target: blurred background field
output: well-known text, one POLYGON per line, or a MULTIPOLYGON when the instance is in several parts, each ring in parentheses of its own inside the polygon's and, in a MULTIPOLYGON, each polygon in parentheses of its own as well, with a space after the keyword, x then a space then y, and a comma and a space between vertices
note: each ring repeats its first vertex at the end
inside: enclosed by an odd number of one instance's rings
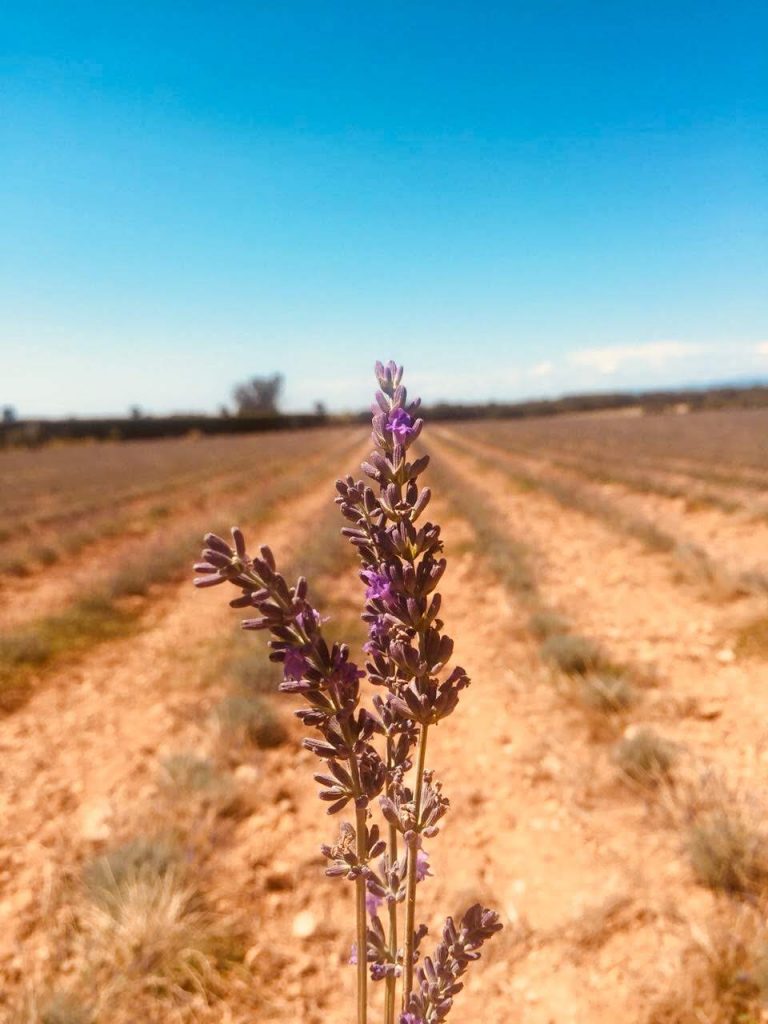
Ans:
MULTIPOLYGON (((495 1019, 662 1022, 761 1020, 768 939, 764 926, 768 850, 761 779, 766 757, 764 673, 768 649, 768 522, 761 482, 768 474, 768 454, 754 435, 767 414, 759 409, 629 416, 615 410, 579 416, 428 424, 433 515, 446 523, 446 617, 474 682, 451 729, 436 737, 435 760, 457 810, 425 891, 426 909, 484 898, 502 907, 506 933, 466 992, 461 1020, 483 1008, 495 1019), (493 770, 494 799, 477 782, 493 770)), ((308 574, 332 635, 361 644, 360 587, 332 500, 335 475, 357 471, 368 445, 357 425, 230 437, 59 446, 0 452, 0 476, 19 485, 3 495, 5 565, 0 586, 0 743, 7 824, 1 861, 3 1012, 13 1022, 220 1021, 328 1019, 351 995, 349 892, 324 878, 316 844, 328 835, 308 778, 309 762, 259 635, 242 633, 219 591, 193 591, 189 574, 203 531, 237 522, 256 543, 268 540, 291 572, 308 574)))

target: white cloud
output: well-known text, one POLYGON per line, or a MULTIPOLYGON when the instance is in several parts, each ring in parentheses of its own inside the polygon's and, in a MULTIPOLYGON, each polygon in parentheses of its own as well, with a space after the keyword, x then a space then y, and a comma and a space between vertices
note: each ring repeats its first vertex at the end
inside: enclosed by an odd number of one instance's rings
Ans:
POLYGON ((598 347, 580 350, 572 353, 568 356, 568 361, 574 365, 586 367, 604 375, 613 375, 626 364, 656 368, 662 368, 670 361, 683 359, 698 355, 705 351, 707 347, 702 345, 672 341, 661 341, 632 345, 598 347))
POLYGON ((535 365, 528 370, 528 374, 530 377, 539 378, 550 376, 554 370, 554 364, 550 361, 544 361, 535 365))
POLYGON ((755 346, 755 350, 758 355, 768 356, 768 341, 760 343, 755 346))

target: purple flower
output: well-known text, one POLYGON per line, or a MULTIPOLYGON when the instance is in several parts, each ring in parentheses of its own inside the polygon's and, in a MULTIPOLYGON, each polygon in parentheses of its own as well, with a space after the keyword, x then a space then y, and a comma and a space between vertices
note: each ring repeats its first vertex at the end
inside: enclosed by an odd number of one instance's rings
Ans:
POLYGON ((306 658, 297 648, 289 648, 285 650, 284 664, 284 679, 289 680, 298 681, 302 679, 307 667, 306 658))
POLYGON ((413 426, 413 418, 402 408, 396 408, 390 412, 387 424, 387 430, 394 434, 402 443, 414 436, 416 432, 413 426))
POLYGON ((340 664, 337 664, 334 670, 334 676, 336 680, 342 688, 352 688, 356 686, 358 680, 364 677, 365 672, 359 669, 353 662, 346 661, 340 664))
POLYGON ((428 853, 422 849, 418 849, 416 857, 416 878, 418 883, 428 877, 432 877, 432 874, 430 870, 429 857, 428 853))
POLYGON ((349 965, 357 965, 358 961, 357 948, 357 944, 353 943, 351 947, 350 956, 348 962, 349 965))
POLYGON ((381 600, 386 603, 391 603, 393 596, 391 584, 388 578, 383 574, 370 569, 366 569, 361 572, 362 578, 367 585, 365 595, 368 600, 381 600))
POLYGON ((415 1015, 415 1014, 408 1012, 400 1015, 399 1024, 425 1024, 424 1019, 415 1015))

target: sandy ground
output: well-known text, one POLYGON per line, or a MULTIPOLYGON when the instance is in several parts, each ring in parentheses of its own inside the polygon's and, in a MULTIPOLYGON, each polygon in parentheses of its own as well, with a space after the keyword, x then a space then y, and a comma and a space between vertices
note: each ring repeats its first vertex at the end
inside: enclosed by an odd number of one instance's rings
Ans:
MULTIPOLYGON (((478 1021, 547 1024, 640 1022, 652 996, 669 985, 693 931, 705 922, 716 900, 693 879, 681 835, 658 804, 619 780, 610 742, 594 738, 581 713, 558 692, 526 629, 527 613, 466 550, 472 531, 436 499, 431 515, 445 524, 449 569, 442 588, 447 632, 456 640, 456 657, 474 679, 455 714, 431 734, 428 757, 453 805, 443 831, 429 846, 434 876, 419 889, 431 947, 446 913, 459 913, 478 898, 499 910, 506 927, 473 970, 450 1018, 455 1024, 478 1021)), ((141 636, 100 649, 40 691, 27 706, 0 723, 0 776, 6 826, 0 858, 0 971, 11 992, 56 957, 62 885, 73 881, 85 860, 109 845, 155 796, 158 760, 173 750, 205 748, 215 687, 201 686, 196 667, 204 643, 237 622, 219 590, 196 592, 186 585, 170 588, 151 606, 141 636)), ((732 638, 736 624, 766 609, 761 598, 716 602, 697 583, 682 578, 673 558, 649 553, 637 542, 536 492, 518 492, 465 455, 429 439, 431 448, 495 503, 501 527, 530 544, 543 597, 618 657, 657 667, 658 680, 631 715, 632 724, 648 722, 733 778, 761 786, 765 780, 768 701, 764 662, 734 656, 732 638)), ((354 926, 350 885, 323 877, 318 846, 336 833, 314 793, 315 758, 300 749, 301 727, 293 721, 288 745, 260 756, 255 768, 253 812, 223 829, 209 855, 207 877, 222 906, 237 906, 251 924, 248 983, 259 1021, 352 1021, 354 970, 346 964, 354 926)), ((295 551, 329 494, 326 485, 313 491, 267 532, 276 551, 295 551)), ((239 1021, 240 996, 234 992, 204 1019, 239 1021)), ((727 535, 727 516, 710 512, 713 536, 727 535)), ((337 585, 350 603, 361 597, 355 580, 337 585)))

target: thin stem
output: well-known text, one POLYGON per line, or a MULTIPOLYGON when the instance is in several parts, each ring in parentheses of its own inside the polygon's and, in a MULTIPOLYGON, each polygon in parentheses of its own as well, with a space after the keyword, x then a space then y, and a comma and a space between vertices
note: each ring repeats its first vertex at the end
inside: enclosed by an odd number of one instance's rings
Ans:
MULTIPOLYGON (((367 1020, 367 922, 366 899, 366 882, 364 877, 358 877, 355 882, 356 888, 357 959, 357 1024, 366 1024, 367 1020)), ((364 863, 367 859, 366 828, 366 809, 356 807, 356 824, 357 854, 360 861, 364 863)), ((353 754, 350 760, 350 767, 354 790, 358 794, 362 792, 356 759, 353 754)))
MULTIPOLYGON (((393 900, 388 902, 388 945, 391 963, 395 964, 397 955, 397 905, 393 900)), ((396 1004, 396 977, 394 973, 386 977, 385 984, 385 1007, 384 1024, 394 1024, 394 1019, 396 1004)), ((390 869, 397 859, 397 829, 390 823, 388 829, 388 854, 390 869)), ((393 759, 393 749, 392 738, 387 736, 387 760, 388 768, 392 769, 393 759)), ((392 793, 391 780, 388 776, 387 787, 387 794, 391 799, 392 793)))
MULTIPOLYGON (((405 924, 402 1005, 403 1012, 407 1011, 413 983, 413 954, 416 894, 416 876, 418 845, 418 835, 408 847, 408 857, 406 891, 406 907, 405 924)), ((422 725, 419 738, 414 801, 414 812, 416 823, 420 826, 423 779, 427 743, 428 725, 422 725)))

